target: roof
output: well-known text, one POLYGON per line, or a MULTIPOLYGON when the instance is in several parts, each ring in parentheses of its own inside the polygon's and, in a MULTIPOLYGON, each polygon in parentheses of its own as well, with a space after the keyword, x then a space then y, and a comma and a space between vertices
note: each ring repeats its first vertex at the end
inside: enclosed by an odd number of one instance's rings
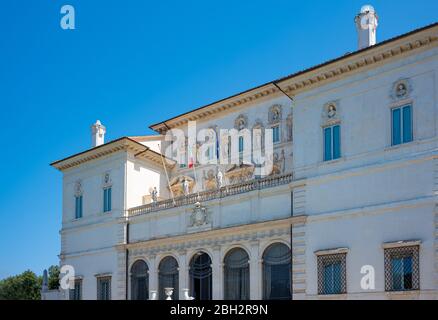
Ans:
MULTIPOLYGON (((136 158, 151 161, 160 166, 163 165, 164 156, 159 153, 154 151, 143 144, 135 140, 136 137, 123 137, 98 146, 51 163, 50 165, 61 171, 63 171, 82 164, 86 162, 101 158, 121 151, 128 152, 132 152, 136 158)), ((176 163, 172 160, 166 158, 166 165, 171 168, 176 163)))
MULTIPOLYGON (((329 81, 373 65, 384 62, 394 57, 401 57, 420 49, 438 45, 438 22, 379 43, 373 46, 356 51, 312 67, 266 83, 182 114, 161 122, 151 125, 150 128, 161 134, 165 133, 168 129, 177 127, 186 123, 190 120, 194 120, 215 115, 220 112, 243 105, 269 95, 282 91, 290 96, 314 86, 323 84, 329 81)), ((123 137, 52 163, 52 166, 62 171, 89 161, 100 158, 119 151, 132 151, 136 157, 152 161, 162 167, 163 156, 140 142, 162 139, 161 135, 149 136, 123 137)), ((166 158, 168 167, 174 167, 175 161, 166 158)))
MULTIPOLYGON (((205 116, 212 115, 230 108, 236 107, 259 98, 270 94, 280 92, 279 88, 284 92, 293 94, 300 87, 284 86, 290 80, 307 74, 312 85, 312 74, 316 73, 323 68, 343 61, 347 61, 355 57, 368 55, 378 51, 383 48, 393 43, 419 34, 425 31, 437 29, 438 22, 433 24, 423 27, 363 49, 342 56, 294 73, 289 75, 266 83, 214 102, 176 116, 150 126, 151 129, 159 133, 162 133, 171 128, 176 127, 185 123, 189 120, 195 120, 205 116)), ((438 34, 436 34, 425 44, 429 44, 438 40, 438 34)), ((416 49, 417 45, 413 45, 412 49, 416 49)), ((368 65, 367 60, 363 65, 368 65)))

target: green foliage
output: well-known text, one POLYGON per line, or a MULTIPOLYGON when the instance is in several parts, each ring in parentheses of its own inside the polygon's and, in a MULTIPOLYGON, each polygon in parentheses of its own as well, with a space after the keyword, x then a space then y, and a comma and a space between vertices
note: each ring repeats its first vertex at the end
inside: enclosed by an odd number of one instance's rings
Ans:
MULTIPOLYGON (((13 276, 0 280, 0 300, 41 300, 42 276, 37 276, 33 271, 28 270, 18 275, 13 276)), ((53 265, 48 269, 48 284, 49 290, 59 289, 59 278, 60 270, 59 266, 53 265)))
POLYGON ((33 272, 29 270, 18 275, 6 278, 7 279, 0 280, 0 300, 40 300, 41 298, 40 292, 42 283, 42 276, 39 277, 33 272))
POLYGON ((59 266, 55 265, 52 265, 48 270, 48 284, 49 290, 58 289, 59 287, 59 278, 60 270, 59 266))

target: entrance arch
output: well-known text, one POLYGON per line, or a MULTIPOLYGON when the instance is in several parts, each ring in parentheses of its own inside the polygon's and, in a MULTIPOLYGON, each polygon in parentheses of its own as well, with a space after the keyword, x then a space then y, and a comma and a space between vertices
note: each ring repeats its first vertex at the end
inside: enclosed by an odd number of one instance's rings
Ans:
POLYGON ((204 252, 197 252, 192 258, 190 262, 190 269, 189 273, 190 277, 190 283, 191 295, 197 300, 212 300, 212 269, 211 264, 212 264, 210 256, 204 252))
POLYGON ((131 270, 131 300, 147 300, 149 297, 149 284, 148 267, 146 263, 142 260, 138 260, 132 265, 131 270))

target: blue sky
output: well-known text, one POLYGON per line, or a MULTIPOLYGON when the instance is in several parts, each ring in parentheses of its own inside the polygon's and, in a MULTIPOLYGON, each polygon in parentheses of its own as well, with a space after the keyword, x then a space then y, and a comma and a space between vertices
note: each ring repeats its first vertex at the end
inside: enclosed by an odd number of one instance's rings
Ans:
MULTIPOLYGON (((1 221, 0 244, 0 279, 29 269, 39 273, 52 264, 57 264, 60 247, 59 233, 61 217, 61 174, 49 166, 50 162, 90 148, 90 125, 98 118, 107 128, 107 141, 121 136, 149 134, 148 125, 291 73, 356 50, 357 40, 353 19, 365 1, 275 1, 228 1, 151 1, 133 0, 117 1, 101 0, 65 1, 49 0, 29 1, 17 0, 0 3, 0 107, 2 111, 0 134, 3 141, 0 163, 0 214, 1 221), (74 5, 76 12, 76 30, 60 29, 60 7, 65 4, 74 5)), ((371 3, 379 14, 378 42, 438 21, 438 1, 409 1, 375 0, 371 3)))

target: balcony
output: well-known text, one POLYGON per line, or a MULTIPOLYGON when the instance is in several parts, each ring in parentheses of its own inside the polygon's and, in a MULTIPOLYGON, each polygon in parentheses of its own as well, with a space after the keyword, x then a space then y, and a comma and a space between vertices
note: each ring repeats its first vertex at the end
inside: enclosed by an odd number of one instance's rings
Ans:
POLYGON ((252 191, 265 189, 287 184, 293 181, 293 173, 288 174, 272 176, 260 179, 256 179, 236 184, 225 186, 219 189, 199 192, 200 193, 193 193, 186 196, 179 196, 174 199, 168 199, 145 205, 132 208, 128 210, 129 217, 141 215, 177 207, 195 204, 197 202, 203 202, 216 199, 223 198, 252 191))

